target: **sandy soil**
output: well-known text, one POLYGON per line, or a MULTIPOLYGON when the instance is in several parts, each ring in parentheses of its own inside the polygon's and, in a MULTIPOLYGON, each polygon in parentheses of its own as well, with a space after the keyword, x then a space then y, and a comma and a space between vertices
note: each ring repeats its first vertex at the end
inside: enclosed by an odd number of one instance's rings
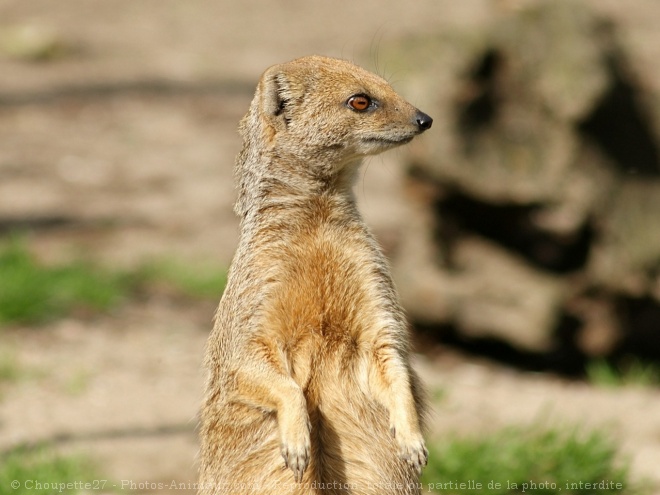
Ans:
MULTIPOLYGON (((0 35, 27 27, 65 46, 62 57, 47 63, 13 58, 0 48, 0 230, 0 234, 16 224, 35 226, 29 237, 31 247, 46 261, 85 255, 107 264, 126 266, 158 256, 229 264, 237 238, 237 222, 230 209, 234 198, 231 168, 240 144, 235 129, 249 102, 258 76, 266 66, 312 52, 353 59, 373 69, 377 66, 380 43, 408 33, 430 33, 445 29, 481 29, 489 19, 526 2, 473 0, 461 1, 418 0, 413 4, 392 1, 271 3, 198 0, 188 1, 73 0, 66 2, 0 0, 0 35)), ((214 307, 208 303, 188 307, 168 300, 158 299, 124 306, 111 314, 89 319, 64 319, 42 328, 9 328, 0 333, 0 346, 15 353, 24 375, 18 382, 2 385, 0 400, 0 451, 27 442, 51 439, 59 449, 89 453, 114 482, 194 482, 197 444, 194 430, 203 381, 201 361, 214 307)), ((544 375, 529 375, 444 350, 417 358, 417 365, 431 389, 442 388, 444 399, 434 412, 433 435, 439 438, 446 432, 478 433, 537 421, 606 429, 620 442, 636 476, 652 479, 660 488, 660 393, 656 390, 605 390, 544 375)), ((412 211, 401 190, 403 150, 370 160, 356 190, 367 220, 384 243, 412 211)), ((650 64, 660 56, 659 7, 651 0, 636 0, 626 7, 613 0, 592 2, 599 10, 616 16, 628 43, 637 48, 636 64, 650 64)), ((660 85, 660 73, 646 83, 660 85)), ((168 493, 147 487, 143 492, 168 493)))

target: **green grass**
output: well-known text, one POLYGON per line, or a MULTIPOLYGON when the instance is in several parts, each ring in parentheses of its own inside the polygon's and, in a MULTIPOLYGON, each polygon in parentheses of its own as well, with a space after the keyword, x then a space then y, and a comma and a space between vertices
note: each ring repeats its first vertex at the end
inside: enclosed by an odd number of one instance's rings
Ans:
POLYGON ((93 373, 87 369, 78 369, 66 382, 64 388, 66 392, 71 396, 78 396, 83 394, 89 387, 93 377, 93 373))
POLYGON ((92 493, 99 492, 104 481, 100 480, 93 467, 89 462, 78 456, 59 456, 42 450, 32 451, 17 450, 0 457, 0 495, 14 495, 26 493, 33 495, 72 494, 92 493), (91 483, 86 488, 85 483, 91 483))
POLYGON ((0 341, 0 403, 5 399, 5 393, 9 388, 9 386, 24 381, 43 376, 46 373, 20 362, 17 356, 16 350, 0 341))
POLYGON ((3 349, 4 350, 0 350, 0 404, 4 399, 4 389, 3 385, 16 382, 21 376, 21 369, 13 353, 3 349))
POLYGON ((638 493, 631 487, 627 467, 618 464, 616 447, 604 434, 597 432, 581 434, 576 431, 564 431, 531 428, 527 429, 506 429, 497 433, 477 438, 453 438, 431 448, 429 464, 423 474, 424 489, 431 488, 434 493, 477 495, 482 494, 494 495, 523 493, 572 495, 577 494, 627 494, 638 493), (614 482, 609 488, 587 487, 587 483, 614 482))
POLYGON ((194 266, 170 259, 171 260, 161 260, 146 264, 136 272, 135 277, 145 282, 168 287, 173 291, 188 297, 203 299, 210 298, 219 300, 226 284, 226 271, 215 266, 211 265, 195 264, 194 266))
POLYGON ((9 322, 30 323, 38 323, 68 314, 75 310, 104 311, 114 306, 127 291, 127 280, 124 276, 99 269, 86 262, 78 261, 64 265, 49 267, 41 266, 20 241, 14 241, 0 251, 0 324, 9 322))
POLYGON ((47 266, 39 263, 21 240, 14 240, 0 248, 0 323, 38 324, 71 314, 93 314, 110 310, 122 302, 141 294, 155 292, 165 288, 168 293, 192 299, 220 298, 226 282, 226 271, 215 266, 204 266, 197 263, 166 261, 151 262, 130 271, 114 271, 97 266, 90 262, 77 260, 55 266, 47 266))
POLYGON ((4 382, 12 382, 17 380, 21 375, 21 370, 17 360, 13 353, 3 349, 0 353, 0 386, 4 382))
POLYGON ((652 363, 645 363, 638 360, 633 360, 626 364, 622 365, 618 365, 611 364, 604 360, 598 360, 589 363, 586 370, 588 380, 597 386, 614 388, 626 386, 647 387, 651 387, 660 385, 660 366, 652 363))
POLYGON ((445 401, 447 397, 447 390, 442 387, 435 387, 430 390, 430 397, 434 404, 437 405, 445 401))

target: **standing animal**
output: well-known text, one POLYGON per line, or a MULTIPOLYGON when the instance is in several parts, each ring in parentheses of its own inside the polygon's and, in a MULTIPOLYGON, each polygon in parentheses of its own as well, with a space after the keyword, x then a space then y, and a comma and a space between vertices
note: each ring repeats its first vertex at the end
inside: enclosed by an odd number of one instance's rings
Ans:
POLYGON ((433 120, 400 97, 384 79, 346 61, 311 55, 269 68, 262 76, 249 110, 238 127, 244 144, 234 166, 239 195, 234 209, 240 218, 240 239, 208 343, 206 363, 209 372, 201 418, 201 460, 199 494, 419 494, 418 477, 428 458, 420 420, 424 407, 420 384, 410 365, 408 327, 393 284, 387 260, 359 214, 352 188, 362 159, 406 143, 430 128, 433 120))

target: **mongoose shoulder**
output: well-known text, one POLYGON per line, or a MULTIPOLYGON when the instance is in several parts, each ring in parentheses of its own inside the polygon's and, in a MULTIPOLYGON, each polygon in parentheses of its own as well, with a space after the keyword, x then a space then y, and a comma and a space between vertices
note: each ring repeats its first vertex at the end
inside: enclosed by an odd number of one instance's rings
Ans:
POLYGON ((424 403, 418 381, 410 365, 408 328, 384 257, 357 210, 352 188, 362 158, 404 144, 432 126, 432 119, 401 98, 384 79, 346 61, 312 55, 269 68, 261 77, 252 103, 239 128, 244 144, 234 167, 239 191, 235 209, 241 220, 240 240, 208 344, 206 362, 209 374, 201 417, 200 494, 418 493, 418 475, 428 458, 420 426, 424 403))

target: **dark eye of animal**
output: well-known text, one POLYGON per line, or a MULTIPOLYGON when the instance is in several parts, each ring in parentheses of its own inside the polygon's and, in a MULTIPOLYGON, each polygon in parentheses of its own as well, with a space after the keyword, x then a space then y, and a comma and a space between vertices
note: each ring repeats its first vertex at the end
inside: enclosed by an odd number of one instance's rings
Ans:
POLYGON ((347 105, 352 109, 359 112, 363 112, 369 109, 372 105, 372 101, 370 97, 362 94, 357 94, 359 95, 354 95, 350 97, 347 101, 347 105))

